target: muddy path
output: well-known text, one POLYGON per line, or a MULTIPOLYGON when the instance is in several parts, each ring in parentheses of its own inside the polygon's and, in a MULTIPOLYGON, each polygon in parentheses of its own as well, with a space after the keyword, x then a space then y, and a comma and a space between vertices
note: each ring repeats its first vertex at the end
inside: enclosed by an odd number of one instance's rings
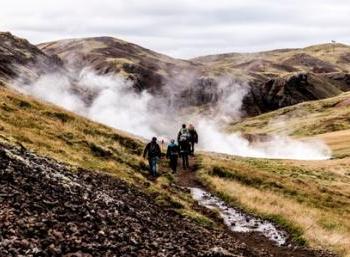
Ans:
POLYGON ((195 156, 191 156, 189 159, 189 163, 190 167, 187 171, 183 169, 181 159, 179 161, 178 166, 178 170, 176 174, 176 181, 177 185, 183 187, 187 188, 191 188, 196 187, 203 188, 202 184, 199 182, 196 176, 196 172, 197 170, 198 164, 197 160, 195 156))
POLYGON ((197 177, 196 173, 199 166, 198 160, 195 156, 190 158, 190 167, 187 171, 183 169, 181 160, 179 160, 177 173, 175 174, 177 186, 183 187, 189 189, 196 204, 192 207, 197 211, 210 218, 216 222, 227 234, 232 236, 250 249, 266 254, 266 256, 274 256, 278 257, 287 256, 303 257, 320 256, 332 256, 330 253, 316 250, 306 247, 298 245, 292 241, 289 235, 281 228, 272 223, 265 221, 251 215, 246 214, 240 209, 229 205, 222 201, 201 184, 197 177), (271 230, 266 234, 259 230, 259 226, 264 227, 267 222, 269 226, 273 226, 272 233, 271 230), (235 230, 234 228, 240 222, 242 226, 235 230), (224 215, 217 216, 217 211, 224 215), (212 213, 215 208, 216 214, 212 213), (256 229, 249 229, 250 226, 256 229), (274 233, 270 237, 269 234, 274 233), (274 240, 277 236, 278 240, 274 240), (281 239, 280 237, 286 237, 281 239))

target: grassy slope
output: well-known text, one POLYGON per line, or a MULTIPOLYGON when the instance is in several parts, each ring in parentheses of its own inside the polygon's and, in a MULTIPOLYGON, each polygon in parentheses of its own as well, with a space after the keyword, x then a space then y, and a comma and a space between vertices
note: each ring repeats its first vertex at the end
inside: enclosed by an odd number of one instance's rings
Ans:
POLYGON ((318 138, 323 140, 332 147, 334 158, 341 158, 345 157, 350 153, 350 93, 348 92, 335 97, 317 101, 311 101, 284 108, 255 117, 245 119, 228 127, 228 131, 233 132, 238 132, 250 134, 273 134, 271 133, 286 134, 297 138, 309 137, 318 138))
POLYGON ((57 55, 64 61, 68 63, 72 61, 71 55, 75 55, 75 65, 84 69, 87 66, 94 68, 102 74, 113 72, 113 71, 127 78, 133 77, 137 65, 151 70, 152 71, 164 76, 169 76, 169 72, 175 67, 178 69, 190 69, 191 65, 189 62, 164 55, 131 43, 116 38, 106 37, 91 37, 93 38, 73 39, 62 40, 39 44, 38 47, 44 52, 50 55, 57 55), (134 68, 125 69, 125 66, 129 66, 134 68))
MULTIPOLYGON (((305 238, 312 246, 323 247, 336 250, 341 253, 349 254, 350 223, 349 208, 349 177, 350 163, 347 158, 321 162, 307 162, 263 160, 231 157, 219 155, 215 156, 203 155, 201 161, 200 179, 212 190, 220 193, 225 199, 256 213, 273 218, 284 225, 291 227, 297 239, 305 238)), ((108 172, 140 187, 150 193, 154 193, 159 204, 169 207, 203 224, 208 225, 213 224, 210 220, 192 209, 193 202, 187 194, 178 191, 168 186, 175 178, 165 173, 155 183, 150 183, 145 177, 145 162, 140 157, 140 153, 143 147, 143 142, 124 133, 93 122, 63 110, 55 106, 43 103, 4 88, 0 88, 0 139, 14 143, 18 142, 42 155, 46 155, 71 164, 77 167, 102 170, 108 172)))
POLYGON ((240 77, 247 72, 252 72, 260 75, 266 77, 284 76, 290 72, 311 72, 315 66, 326 67, 332 67, 333 71, 338 72, 350 72, 350 66, 348 60, 350 46, 343 44, 320 44, 298 49, 284 49, 261 52, 253 53, 234 53, 204 56, 192 59, 196 62, 207 64, 212 73, 228 73, 235 74, 240 77))
POLYGON ((350 110, 347 101, 350 97, 350 93, 345 93, 337 97, 319 101, 308 102, 285 108, 253 118, 249 118, 231 126, 229 130, 252 134, 287 133, 297 137, 311 136, 322 139, 329 145, 333 152, 333 159, 325 161, 303 161, 269 160, 233 157, 221 155, 213 156, 205 155, 202 159, 200 178, 207 186, 221 195, 229 201, 255 213, 272 218, 280 222, 291 226, 297 238, 308 241, 312 246, 332 249, 345 256, 350 256, 350 122, 349 118, 350 110))
POLYGON ((41 155, 47 156, 72 165, 73 169, 81 167, 86 169, 103 171, 135 185, 148 193, 154 194, 158 203, 172 209, 205 225, 212 225, 211 221, 192 209, 193 200, 188 194, 172 189, 169 185, 174 179, 165 166, 160 171, 163 175, 152 183, 147 179, 148 175, 146 163, 141 156, 144 145, 142 141, 125 133, 91 121, 50 104, 41 102, 0 86, 0 140, 13 144, 19 144, 41 155))
POLYGON ((332 249, 346 256, 350 256, 350 175, 349 171, 350 162, 315 163, 277 160, 268 160, 232 157, 204 156, 202 160, 200 179, 210 188, 218 193, 226 199, 250 211, 272 219, 284 225, 290 226, 297 240, 309 242, 311 246, 332 249))
MULTIPOLYGON (((335 97, 317 101, 306 102, 261 115, 256 117, 248 118, 240 122, 231 125, 228 129, 231 132, 239 131, 239 132, 251 134, 264 134, 279 133, 286 134, 297 137, 313 136, 324 137, 319 135, 328 133, 328 136, 324 136, 325 139, 331 139, 330 134, 331 134, 337 131, 342 131, 350 129, 350 93, 344 93, 335 97)), ((339 150, 336 155, 342 154, 339 150)))

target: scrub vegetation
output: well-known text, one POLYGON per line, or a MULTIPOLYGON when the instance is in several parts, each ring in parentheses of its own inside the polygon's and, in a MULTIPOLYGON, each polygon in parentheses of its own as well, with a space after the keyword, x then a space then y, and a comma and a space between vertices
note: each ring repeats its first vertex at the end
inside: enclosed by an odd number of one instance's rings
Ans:
POLYGON ((350 252, 350 175, 348 171, 350 167, 350 158, 322 161, 302 161, 268 160, 217 155, 206 155, 201 156, 199 176, 199 180, 211 190, 226 201, 247 211, 273 220, 291 232, 296 241, 307 244, 313 247, 333 250, 344 256, 349 256, 350 252))

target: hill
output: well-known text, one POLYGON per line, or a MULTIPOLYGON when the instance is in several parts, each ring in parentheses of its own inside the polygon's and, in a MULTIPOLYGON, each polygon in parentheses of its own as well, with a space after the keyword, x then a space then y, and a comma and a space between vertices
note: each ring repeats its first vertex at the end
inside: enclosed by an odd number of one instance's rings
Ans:
POLYGON ((0 254, 6 256, 15 256, 23 254, 50 256, 112 256, 123 254, 141 256, 163 256, 167 254, 175 256, 254 256, 333 256, 328 253, 308 249, 293 241, 289 241, 290 246, 278 246, 258 233, 241 234, 229 231, 221 225, 222 221, 216 212, 203 209, 192 198, 188 189, 177 185, 178 178, 169 172, 169 168, 162 163, 160 172, 161 176, 155 180, 148 177, 145 162, 140 156, 144 143, 140 140, 125 133, 88 120, 54 106, 4 88, 0 88, 0 157, 1 161, 0 192, 1 201, 0 206, 1 233, 0 254))
POLYGON ((95 38, 75 39, 63 40, 54 42, 44 43, 37 46, 48 55, 58 56, 62 59, 66 66, 78 72, 86 68, 91 68, 101 75, 118 73, 133 81, 136 88, 141 91, 146 89, 155 91, 160 88, 166 78, 172 76, 171 70, 190 69, 191 65, 189 62, 169 57, 131 43, 114 38, 108 37, 99 37, 95 38))
POLYGON ((280 49, 268 51, 252 53, 230 53, 224 54, 203 56, 192 59, 193 61, 209 65, 211 67, 218 70, 218 72, 225 68, 230 71, 244 71, 249 72, 251 76, 272 78, 277 75, 281 75, 282 73, 299 72, 328 73, 339 72, 350 72, 349 57, 350 46, 338 43, 331 44, 325 44, 315 45, 303 48, 285 49, 280 49))
POLYGON ((51 55, 47 55, 35 46, 29 43, 27 40, 14 36, 10 33, 6 32, 7 33, 0 32, 0 85, 11 80, 16 79, 20 76, 25 80, 29 81, 37 79, 40 75, 62 69, 62 61, 57 56, 51 55))
MULTIPOLYGON (((257 140, 260 134, 263 139, 263 135, 276 134, 290 135, 294 137, 308 137, 313 136, 327 140, 333 139, 332 135, 339 135, 343 134, 350 129, 349 115, 350 109, 349 101, 350 97, 349 93, 344 93, 338 96, 322 100, 305 102, 254 117, 248 118, 229 126, 228 130, 231 132, 240 132, 249 135, 255 135, 257 140)), ((341 143, 333 153, 333 156, 341 156, 349 151, 347 137, 343 136, 338 143, 341 143)))
POLYGON ((223 77, 232 79, 228 86, 238 83, 248 88, 248 92, 244 99, 243 110, 248 116, 253 116, 283 107, 310 100, 322 99, 335 96, 350 89, 350 79, 349 75, 350 67, 348 63, 350 46, 340 44, 329 44, 312 46, 302 49, 286 49, 257 53, 242 54, 238 53, 201 57, 190 60, 181 60, 172 58, 114 38, 103 37, 83 39, 67 40, 41 44, 39 48, 47 54, 57 55, 66 63, 72 64, 79 69, 90 67, 101 74, 118 73, 132 79, 139 90, 145 89, 172 99, 175 94, 175 101, 183 105, 183 97, 187 98, 186 106, 196 106, 215 105, 223 97, 222 88, 220 84, 223 77))
MULTIPOLYGON (((246 88, 247 93, 244 97, 242 109, 244 115, 253 116, 309 100, 314 100, 332 97, 349 90, 349 47, 341 44, 332 44, 318 45, 300 49, 287 49, 248 54, 238 53, 201 57, 190 60, 183 60, 172 58, 121 40, 109 37, 104 37, 64 40, 46 43, 35 46, 23 39, 18 38, 8 33, 1 33, 3 43, 0 50, 1 66, 0 79, 5 82, 11 80, 34 81, 41 75, 46 73, 61 72, 67 75, 74 85, 81 71, 88 69, 93 71, 100 75, 119 75, 131 81, 137 93, 146 91, 168 102, 177 110, 192 107, 203 109, 217 106, 227 94, 227 89, 222 89, 234 87, 237 83, 246 88)), ((93 92, 86 92, 78 88, 75 93, 88 95, 85 99, 89 102, 93 96, 93 92)))
POLYGON ((322 99, 338 95, 341 92, 349 90, 349 68, 350 46, 342 44, 322 44, 299 49, 284 49, 253 53, 238 53, 203 56, 191 60, 206 66, 208 71, 215 74, 231 74, 243 81, 249 81, 251 89, 246 99, 246 108, 251 115, 259 114, 305 101, 312 100, 322 99))

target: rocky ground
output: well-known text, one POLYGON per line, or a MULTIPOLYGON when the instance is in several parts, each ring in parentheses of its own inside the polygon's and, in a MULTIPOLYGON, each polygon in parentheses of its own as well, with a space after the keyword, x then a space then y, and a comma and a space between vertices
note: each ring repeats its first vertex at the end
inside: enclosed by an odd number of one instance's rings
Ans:
POLYGON ((249 246, 229 232, 221 229, 209 229, 201 226, 188 219, 184 218, 172 210, 160 207, 154 201, 154 196, 146 194, 140 190, 108 175, 96 172, 81 170, 71 172, 70 168, 53 160, 38 156, 24 149, 18 149, 0 143, 0 256, 75 256, 79 257, 98 256, 279 256, 329 256, 328 254, 301 249, 279 248, 273 249, 249 246))

